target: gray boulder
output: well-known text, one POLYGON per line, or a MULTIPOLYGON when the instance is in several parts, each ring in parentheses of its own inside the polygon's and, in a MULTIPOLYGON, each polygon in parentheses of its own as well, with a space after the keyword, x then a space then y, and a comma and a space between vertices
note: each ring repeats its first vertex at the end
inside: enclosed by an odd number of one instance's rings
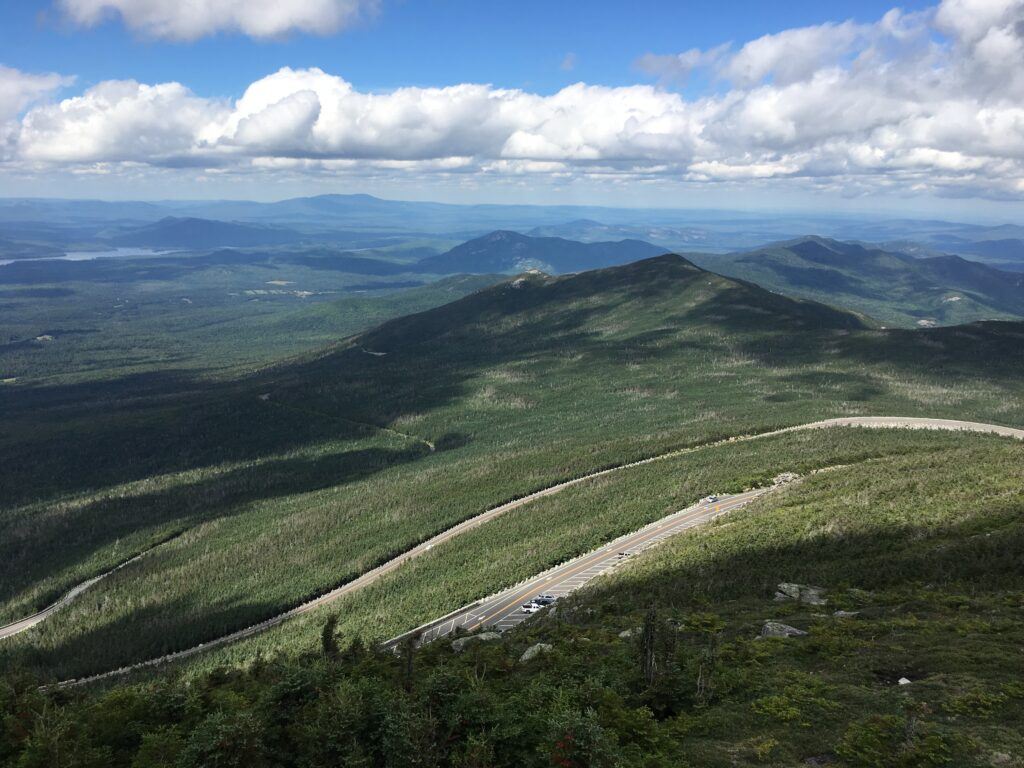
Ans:
POLYGON ((468 644, 475 642, 486 642, 500 639, 501 635, 497 632, 484 632, 482 633, 458 638, 451 643, 452 649, 457 653, 461 653, 468 644))
POLYGON ((780 583, 774 599, 778 602, 793 600, 809 605, 825 605, 827 602, 823 595, 825 590, 821 587, 791 583, 780 583))
POLYGON ((540 655, 551 651, 554 647, 550 644, 542 643, 538 643, 526 649, 520 658, 520 662, 527 662, 540 655))
POLYGON ((852 618, 857 617, 860 613, 860 611, 856 611, 836 610, 833 614, 834 617, 839 618, 852 618))
POLYGON ((807 636, 807 632, 779 622, 771 621, 765 621, 760 634, 760 638, 784 638, 800 636, 807 636))
POLYGON ((773 478, 772 483, 773 486, 778 486, 794 482, 801 477, 797 474, 792 472, 784 472, 773 478))

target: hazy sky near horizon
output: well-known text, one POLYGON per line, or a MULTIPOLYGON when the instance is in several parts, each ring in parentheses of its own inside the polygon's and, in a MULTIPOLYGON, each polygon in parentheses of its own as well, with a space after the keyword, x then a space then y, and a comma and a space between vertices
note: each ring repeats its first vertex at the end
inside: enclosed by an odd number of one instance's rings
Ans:
POLYGON ((457 0, 30 0, 0 4, 0 195, 127 198, 226 197, 261 199, 328 192, 366 192, 409 199, 868 211, 892 213, 1011 217, 1024 211, 1024 0, 948 0, 894 4, 875 0, 690 2, 534 2, 491 4, 457 0))

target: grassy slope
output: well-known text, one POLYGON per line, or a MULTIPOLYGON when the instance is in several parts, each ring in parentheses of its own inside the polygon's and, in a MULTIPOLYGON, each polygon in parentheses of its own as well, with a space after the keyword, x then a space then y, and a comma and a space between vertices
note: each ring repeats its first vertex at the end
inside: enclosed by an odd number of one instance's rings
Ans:
POLYGON ((4 618, 20 616, 85 576, 176 530, 189 532, 94 591, 87 602, 54 617, 35 663, 64 672, 90 670, 192 644, 260 618, 346 579, 383 557, 504 499, 604 465, 718 437, 842 414, 917 413, 1024 423, 1019 326, 1007 325, 910 332, 862 330, 854 317, 816 305, 799 303, 694 269, 681 260, 659 259, 623 268, 493 289, 416 317, 388 323, 346 349, 221 385, 152 384, 144 396, 126 401, 129 385, 115 383, 117 410, 107 388, 65 387, 21 394, 0 449, 11 488, 38 488, 41 497, 10 504, 2 524, 4 618), (349 419, 386 425, 436 441, 439 451, 430 454, 416 439, 357 428, 349 419))
MULTIPOLYGON (((144 683, 99 694, 80 689, 48 705, 31 686, 4 690, 8 755, 32 766, 73 750, 83 764, 174 764, 329 765, 361 760, 383 765, 594 766, 733 766, 819 764, 869 767, 1018 765, 1023 755, 1024 690, 1018 679, 1021 668, 1024 526, 1020 443, 984 436, 839 430, 729 446, 679 460, 679 465, 576 490, 580 497, 545 500, 547 519, 534 507, 501 523, 514 543, 522 535, 541 548, 555 538, 536 534, 545 526, 559 527, 562 515, 675 506, 690 493, 690 484, 746 482, 763 477, 787 460, 796 469, 842 464, 707 526, 670 540, 558 608, 496 641, 455 656, 444 641, 418 651, 410 679, 403 660, 349 652, 333 663, 316 651, 315 624, 307 632, 307 654, 296 660, 259 661, 243 674, 209 673, 181 682, 144 683), (771 600, 781 580, 825 586, 829 604, 821 608, 771 600), (652 605, 656 675, 646 682, 637 630, 652 605), (808 638, 754 641, 765 618, 808 629, 808 638), (551 652, 527 664, 517 659, 535 641, 552 644, 551 652), (834 618, 836 608, 860 611, 853 619, 834 618), (908 687, 894 684, 903 675, 914 681, 908 687)), ((436 553, 421 578, 481 562, 479 548, 464 539, 436 553)), ((401 605, 401 576, 383 597, 401 605)), ((342 619, 365 608, 367 600, 342 606, 342 619)), ((511 563, 533 554, 526 544, 515 549, 511 563)), ((405 585, 421 590, 427 579, 405 585)))

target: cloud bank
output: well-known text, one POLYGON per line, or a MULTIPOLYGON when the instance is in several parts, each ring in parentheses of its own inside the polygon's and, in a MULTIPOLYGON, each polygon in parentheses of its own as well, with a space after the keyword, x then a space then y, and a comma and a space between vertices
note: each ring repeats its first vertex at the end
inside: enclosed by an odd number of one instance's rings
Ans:
MULTIPOLYGON (((857 195, 879 191, 1015 199, 1024 196, 1024 0, 946 0, 929 12, 907 14, 893 10, 873 24, 842 22, 782 31, 736 46, 644 56, 637 65, 662 82, 615 88, 577 83, 548 96, 476 83, 364 93, 339 76, 316 69, 282 69, 251 84, 239 99, 202 98, 180 83, 104 82, 64 100, 39 103, 40 97, 67 82, 55 75, 33 75, 0 68, 0 135, 6 136, 5 164, 20 169, 71 167, 112 173, 123 167, 199 167, 226 173, 355 173, 370 170, 412 174, 543 175, 566 178, 674 180, 687 183, 803 185, 857 195), (716 85, 707 96, 687 99, 667 84, 699 69, 716 85)), ((65 0, 78 7, 165 8, 164 2, 65 0)), ((306 3, 307 9, 340 4, 306 3)), ((242 25, 241 10, 230 23, 242 25)), ((237 9, 262 5, 251 0, 237 9)))

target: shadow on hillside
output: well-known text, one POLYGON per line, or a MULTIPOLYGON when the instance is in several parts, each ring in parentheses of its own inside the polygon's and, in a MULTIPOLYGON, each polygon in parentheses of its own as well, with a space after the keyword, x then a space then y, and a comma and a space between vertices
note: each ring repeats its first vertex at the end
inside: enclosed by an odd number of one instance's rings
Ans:
MULTIPOLYGON (((406 449, 367 448, 329 454, 318 458, 288 458, 233 470, 199 482, 146 494, 107 498, 56 514, 42 515, 22 522, 0 538, 0 600, 9 599, 58 568, 86 561, 94 553, 139 530, 165 531, 184 530, 205 521, 232 516, 242 511, 251 502, 304 493, 355 482, 391 467, 416 461, 431 454, 424 444, 412 444, 406 449), (44 555, 40 555, 39 542, 46 542, 44 555)), ((59 597, 59 593, 44 596, 40 608, 59 597)), ((460 444, 452 435, 444 443, 444 447, 460 444)))
MULTIPOLYGON (((1024 501, 1004 497, 986 500, 986 515, 967 518, 952 516, 942 525, 881 526, 866 533, 843 532, 814 537, 805 536, 806 521, 792 521, 786 534, 777 529, 770 540, 783 543, 769 545, 754 537, 756 545, 744 548, 702 546, 699 561, 651 553, 664 566, 639 574, 626 570, 614 579, 598 579, 587 589, 585 601, 602 615, 642 610, 652 604, 683 610, 715 611, 715 603, 730 600, 763 600, 766 610, 777 605, 771 600, 779 582, 816 584, 829 589, 830 611, 848 587, 870 590, 905 587, 918 584, 930 585, 922 595, 933 595, 942 602, 944 585, 969 585, 969 590, 1020 589, 1019 557, 1024 548, 1024 501)), ((282 607, 255 601, 230 605, 193 606, 172 602, 158 608, 144 608, 127 618, 71 638, 55 651, 35 654, 31 649, 19 649, 19 662, 62 677, 100 671, 124 662, 147 658, 212 639, 276 614, 282 607), (120 640, 127 635, 137 639, 128 653, 120 640)), ((728 525, 763 525, 768 511, 728 525)), ((117 578, 130 578, 128 571, 117 578)), ((927 611, 927 602, 918 607, 927 611)))
MULTIPOLYGON (((131 613, 82 632, 73 633, 54 649, 40 649, 35 644, 19 643, 13 647, 0 648, 0 665, 35 675, 41 680, 51 682, 102 673, 126 664, 144 661, 191 647, 258 622, 280 611, 273 604, 255 601, 233 603, 215 602, 198 607, 179 600, 136 608, 131 613), (130 650, 125 647, 125 637, 133 638, 130 650)), ((49 621, 66 622, 66 615, 56 614, 49 621)))
MULTIPOLYGON (((508 284, 477 293, 430 311, 392 320, 360 337, 360 344, 315 358, 288 362, 239 380, 213 383, 179 371, 129 377, 112 382, 0 390, 0 407, 8 416, 0 442, 0 466, 4 466, 4 500, 13 503, 108 486, 161 473, 275 455, 317 441, 353 440, 367 434, 349 420, 385 426, 405 415, 428 413, 455 401, 469 392, 469 382, 485 369, 515 361, 583 357, 610 372, 630 363, 669 359, 683 351, 700 351, 713 366, 716 355, 740 353, 767 367, 812 366, 852 379, 846 400, 865 401, 880 392, 857 367, 878 364, 887 370, 940 374, 944 383, 976 380, 981 371, 991 383, 1017 387, 1024 374, 1023 337, 981 326, 923 331, 865 331, 855 316, 814 303, 799 302, 740 284, 684 311, 675 310, 688 285, 707 276, 682 262, 652 261, 516 288, 508 284), (600 330, 605 315, 629 302, 629 312, 664 309, 663 316, 648 316, 630 337, 600 330), (712 334, 672 340, 673 326, 700 326, 714 330, 712 334), (275 408, 259 399, 266 393, 273 403, 292 407, 275 408)), ((814 390, 813 381, 794 382, 814 390)))
MULTIPOLYGON (((803 534, 807 523, 791 523, 791 537, 776 529, 770 537, 776 541, 789 539, 787 544, 744 548, 704 546, 698 563, 688 557, 660 558, 663 567, 644 574, 625 574, 616 580, 598 581, 588 590, 589 600, 613 610, 616 605, 646 606, 651 603, 681 607, 705 606, 720 601, 738 599, 772 599, 779 583, 792 582, 817 585, 840 592, 849 587, 871 590, 927 583, 940 592, 944 583, 967 582, 978 588, 1020 588, 1020 553, 1024 551, 1024 502, 1018 499, 1002 499, 986 503, 986 516, 951 519, 943 526, 880 526, 869 533, 848 533, 810 537, 803 534)), ((756 516, 735 525, 771 523, 756 516)))

